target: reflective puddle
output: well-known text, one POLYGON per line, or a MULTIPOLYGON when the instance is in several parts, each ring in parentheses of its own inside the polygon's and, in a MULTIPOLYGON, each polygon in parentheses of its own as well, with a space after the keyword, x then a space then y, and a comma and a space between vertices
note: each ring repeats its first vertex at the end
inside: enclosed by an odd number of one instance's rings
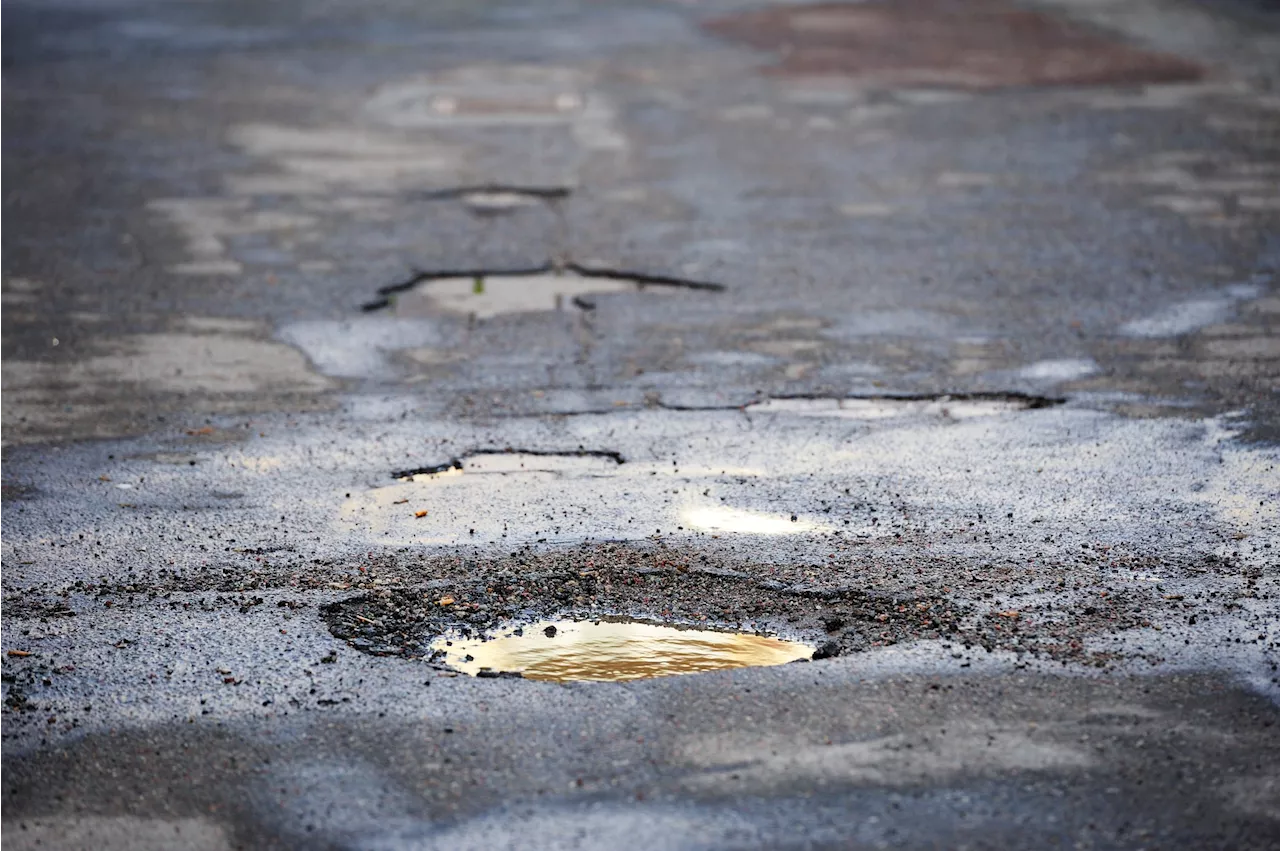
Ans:
POLYGON ((595 309, 597 297, 611 294, 659 292, 668 294, 695 291, 721 292, 724 288, 720 284, 660 276, 587 269, 569 262, 565 267, 497 274, 485 273, 420 273, 412 281, 379 289, 380 299, 363 306, 367 311, 390 307, 398 317, 419 317, 443 314, 462 315, 481 320, 505 314, 595 309))
POLYGON ((521 673, 525 678, 552 681, 623 681, 732 668, 777 665, 812 657, 815 648, 804 644, 760 635, 658 625, 635 621, 583 621, 562 620, 538 622, 502 631, 497 638, 489 640, 444 637, 434 640, 431 649, 444 652, 447 665, 474 676, 484 671, 521 673))
POLYGON ((903 417, 936 417, 945 419, 958 420, 992 416, 1048 406, 1054 402, 1036 397, 943 397, 916 399, 874 398, 774 398, 746 405, 744 410, 751 413, 769 413, 811 417, 828 417, 858 420, 882 420, 903 417))
POLYGON ((444 277, 427 280, 408 291, 395 296, 392 302, 395 315, 410 317, 447 313, 471 315, 479 319, 488 319, 502 314, 555 311, 570 309, 590 309, 595 305, 591 299, 598 296, 617 293, 640 292, 645 285, 634 280, 590 277, 565 271, 519 275, 496 275, 465 277, 444 277))

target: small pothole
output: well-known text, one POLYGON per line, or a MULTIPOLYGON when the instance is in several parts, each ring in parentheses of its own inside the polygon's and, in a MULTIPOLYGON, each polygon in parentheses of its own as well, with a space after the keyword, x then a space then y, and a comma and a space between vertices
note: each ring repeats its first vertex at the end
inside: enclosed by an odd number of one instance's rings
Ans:
POLYGON ((602 295, 639 291, 639 285, 629 281, 611 279, 595 280, 572 274, 551 273, 522 275, 504 275, 442 278, 426 282, 395 297, 391 306, 395 316, 414 317, 445 313, 488 319, 503 314, 560 311, 570 308, 587 309, 591 298, 602 295))
POLYGON ((746 413, 779 414, 809 417, 825 417, 871 421, 908 417, 936 417, 949 420, 961 420, 1050 407, 1060 404, 1065 400, 1017 393, 961 393, 949 394, 906 396, 831 397, 806 396, 800 397, 774 397, 747 404, 743 409, 746 413))
POLYGON ((441 636, 430 645, 448 666, 471 675, 519 674, 525 678, 560 682, 579 681, 623 681, 744 667, 772 666, 812 658, 815 647, 765 635, 668 625, 629 619, 602 619, 598 620, 549 620, 498 629, 492 638, 441 636))
POLYGON ((378 299, 363 306, 366 311, 388 309, 399 317, 419 317, 446 314, 482 320, 508 314, 596 309, 596 297, 610 294, 689 290, 719 292, 725 288, 720 284, 610 269, 589 269, 574 262, 522 270, 503 271, 483 270, 418 273, 406 281, 381 288, 378 299))
POLYGON ((504 474, 537 472, 552 473, 599 473, 625 463, 625 458, 617 451, 584 449, 563 451, 506 449, 477 449, 459 458, 453 458, 444 463, 391 472, 392 478, 404 482, 430 481, 464 474, 504 474))

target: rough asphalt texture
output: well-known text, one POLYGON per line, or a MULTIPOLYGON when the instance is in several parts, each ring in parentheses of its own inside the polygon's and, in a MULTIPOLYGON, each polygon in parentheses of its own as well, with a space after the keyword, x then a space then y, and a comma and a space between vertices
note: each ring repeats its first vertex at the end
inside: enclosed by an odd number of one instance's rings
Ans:
POLYGON ((10 2, 4 24, 3 499, 3 838, 6 848, 1264 848, 1280 846, 1280 284, 1280 22, 1273 4, 1142 0, 999 2, 785 6, 731 2, 10 2), (457 676, 430 657, 432 636, 519 619, 604 614, 765 631, 819 646, 818 661, 622 684, 554 684, 457 676), (432 308, 442 272, 499 289, 501 271, 576 269, 600 287, 544 312, 469 316, 432 308))

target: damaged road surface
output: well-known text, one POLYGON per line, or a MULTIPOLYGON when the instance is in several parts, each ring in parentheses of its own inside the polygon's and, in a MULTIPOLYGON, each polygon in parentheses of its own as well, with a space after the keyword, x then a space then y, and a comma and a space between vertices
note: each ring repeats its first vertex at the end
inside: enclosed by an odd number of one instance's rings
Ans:
POLYGON ((6 849, 965 848, 1274 848, 1280 840, 1280 188, 1280 21, 1267 4, 986 0, 837 3, 335 3, 66 5, 14 0, 5 7, 5 252, 3 274, 3 835, 6 849))

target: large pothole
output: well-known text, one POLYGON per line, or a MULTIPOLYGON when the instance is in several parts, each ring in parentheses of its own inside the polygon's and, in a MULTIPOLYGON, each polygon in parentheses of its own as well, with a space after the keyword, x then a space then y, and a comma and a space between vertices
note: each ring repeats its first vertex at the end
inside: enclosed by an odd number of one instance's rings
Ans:
POLYGON ((379 590, 327 606, 323 614, 332 634, 365 653, 420 659, 437 666, 466 670, 523 671, 546 664, 547 679, 629 679, 628 665, 673 673, 833 656, 908 640, 945 638, 958 630, 963 610, 947 598, 901 597, 850 590, 830 592, 794 588, 735 575, 701 572, 684 563, 645 569, 597 568, 589 561, 579 569, 495 576, 484 582, 438 582, 420 586, 379 590), (664 660, 634 661, 645 654, 645 641, 670 641, 664 660), (547 643, 511 641, 544 633, 549 625, 565 631, 564 641, 547 643), (571 646, 570 638, 584 640, 583 650, 571 646), (800 642, 782 642, 769 636, 787 636, 800 642), (582 675, 561 676, 570 668, 582 675), (612 661, 603 651, 611 643, 612 661), (672 634, 694 628, 682 637, 672 634))

